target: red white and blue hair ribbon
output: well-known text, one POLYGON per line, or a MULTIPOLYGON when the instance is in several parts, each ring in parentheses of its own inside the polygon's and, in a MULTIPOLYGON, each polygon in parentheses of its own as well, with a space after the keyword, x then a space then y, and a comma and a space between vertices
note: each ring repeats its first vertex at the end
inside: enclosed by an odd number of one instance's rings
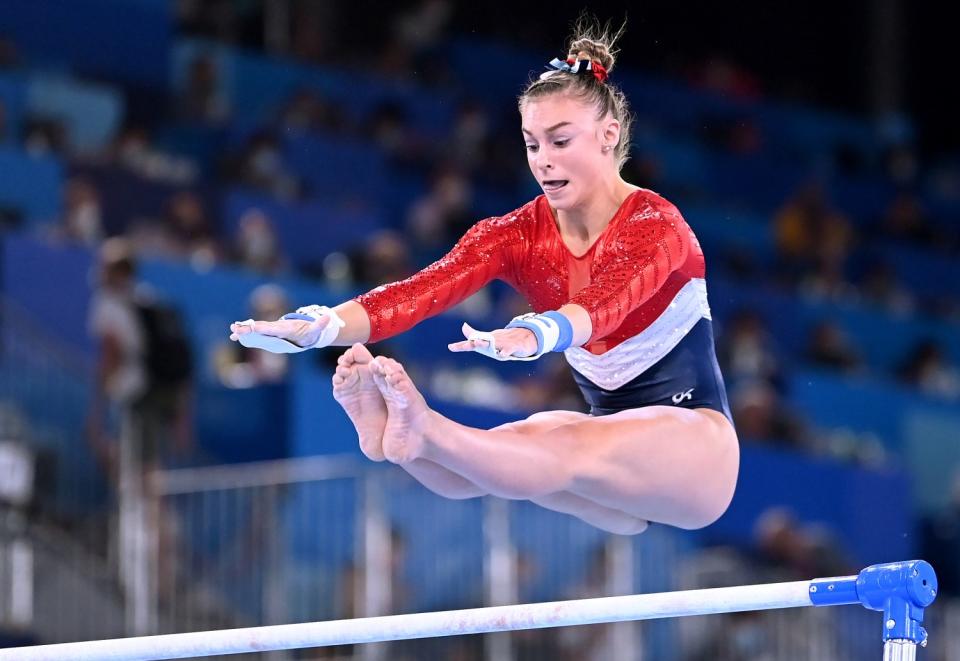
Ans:
POLYGON ((556 71, 560 71, 578 75, 593 75, 598 81, 602 83, 606 81, 608 77, 607 70, 598 62, 585 59, 577 61, 574 57, 563 60, 555 58, 546 66, 549 70, 540 76, 541 79, 548 77, 556 71))

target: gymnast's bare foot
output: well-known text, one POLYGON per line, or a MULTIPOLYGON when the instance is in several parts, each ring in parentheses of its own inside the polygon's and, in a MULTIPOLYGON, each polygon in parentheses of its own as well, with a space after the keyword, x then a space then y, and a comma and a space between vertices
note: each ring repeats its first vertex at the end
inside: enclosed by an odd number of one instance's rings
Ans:
POLYGON ((387 459, 393 463, 402 464, 412 462, 422 455, 424 442, 423 431, 427 420, 429 409, 425 401, 400 363, 390 358, 379 356, 370 364, 374 380, 381 393, 387 409, 387 420, 383 435, 383 452, 387 459))
POLYGON ((355 344, 337 359, 338 364, 333 379, 333 396, 343 408, 357 429, 361 451, 370 459, 376 461, 383 461, 385 457, 382 446, 382 441, 387 420, 387 406, 374 379, 370 366, 373 356, 362 344, 355 344))

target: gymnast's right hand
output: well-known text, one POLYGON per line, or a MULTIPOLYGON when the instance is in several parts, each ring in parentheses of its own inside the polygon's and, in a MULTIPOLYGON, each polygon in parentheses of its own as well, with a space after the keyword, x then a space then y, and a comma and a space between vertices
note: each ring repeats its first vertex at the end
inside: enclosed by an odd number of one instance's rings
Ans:
POLYGON ((239 341, 241 336, 254 333, 278 338, 289 342, 300 347, 309 347, 315 345, 320 338, 324 328, 332 321, 330 316, 324 315, 313 321, 297 319, 282 319, 275 321, 269 321, 235 322, 230 325, 230 340, 239 341))

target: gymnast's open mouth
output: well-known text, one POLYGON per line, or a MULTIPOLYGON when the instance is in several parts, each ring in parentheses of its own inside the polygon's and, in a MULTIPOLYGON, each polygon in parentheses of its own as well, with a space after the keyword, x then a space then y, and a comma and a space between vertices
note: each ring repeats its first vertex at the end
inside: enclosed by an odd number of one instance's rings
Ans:
POLYGON ((569 180, 546 180, 542 182, 542 186, 545 192, 552 192, 560 189, 566 186, 569 180))

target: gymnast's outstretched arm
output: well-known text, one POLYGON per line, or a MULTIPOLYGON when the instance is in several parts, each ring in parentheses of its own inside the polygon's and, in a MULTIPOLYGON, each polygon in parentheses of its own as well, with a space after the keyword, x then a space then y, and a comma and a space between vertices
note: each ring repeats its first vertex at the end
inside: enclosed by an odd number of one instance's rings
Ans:
POLYGON ((379 341, 408 330, 421 321, 453 307, 496 278, 513 282, 518 248, 523 242, 520 228, 514 223, 505 224, 498 218, 489 218, 476 223, 444 257, 404 280, 380 286, 332 309, 342 323, 337 333, 329 333, 331 340, 317 343, 326 328, 339 319, 328 314, 319 315, 315 321, 299 319, 284 319, 276 321, 252 320, 231 324, 231 339, 237 341, 241 336, 255 333, 284 339, 300 347, 341 346, 379 341))

